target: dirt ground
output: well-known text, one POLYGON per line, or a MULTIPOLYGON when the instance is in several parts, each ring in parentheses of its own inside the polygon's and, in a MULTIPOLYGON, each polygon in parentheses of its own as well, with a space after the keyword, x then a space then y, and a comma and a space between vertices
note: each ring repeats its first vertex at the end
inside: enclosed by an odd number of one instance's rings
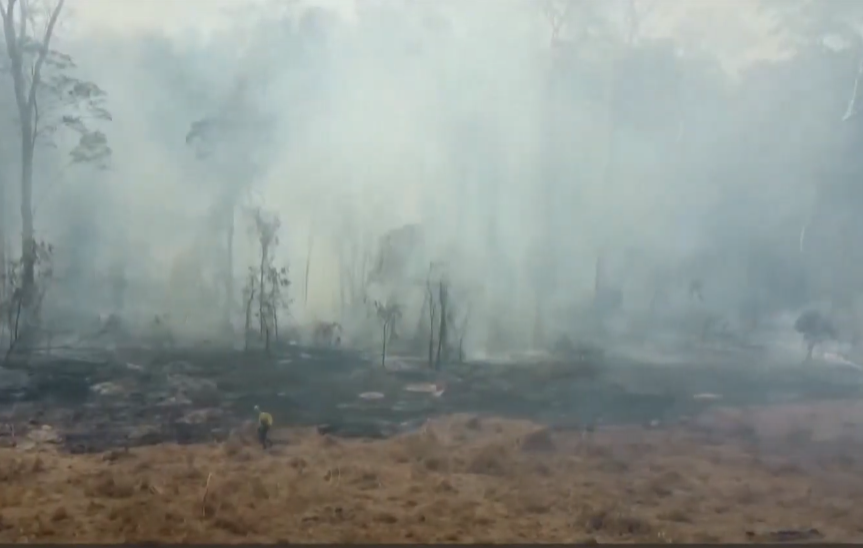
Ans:
POLYGON ((0 449, 0 542, 495 542, 729 542, 793 540, 863 541, 863 507, 852 502, 863 497, 863 404, 846 403, 718 412, 689 425, 675 427, 600 429, 594 433, 550 432, 529 423, 459 416, 431 423, 422 432, 384 441, 369 442, 336 440, 311 431, 287 429, 277 431, 276 445, 267 452, 255 445, 249 428, 236 433, 224 444, 189 446, 159 446, 87 456, 59 454, 52 446, 0 449))

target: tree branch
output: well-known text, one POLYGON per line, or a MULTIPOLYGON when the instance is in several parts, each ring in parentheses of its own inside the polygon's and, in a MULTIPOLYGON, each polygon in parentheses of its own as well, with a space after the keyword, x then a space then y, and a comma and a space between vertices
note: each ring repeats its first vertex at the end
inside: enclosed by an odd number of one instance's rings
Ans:
POLYGON ((23 67, 22 54, 18 38, 14 24, 14 8, 17 0, 8 0, 8 4, 3 14, 4 33, 7 50, 11 63, 14 87, 16 101, 21 119, 22 127, 25 123, 24 115, 27 114, 27 106, 23 82, 23 67))
POLYGON ((27 32, 26 24, 28 16, 27 12, 28 8, 26 5, 26 0, 21 0, 19 6, 19 24, 18 39, 21 40, 26 36, 26 30, 27 32))
POLYGON ((33 96, 33 109, 32 113, 33 117, 33 122, 31 136, 31 141, 30 143, 31 147, 34 147, 39 133, 39 111, 38 102, 35 96, 33 96))
POLYGON ((33 76, 33 80, 30 87, 28 101, 28 112, 31 112, 36 102, 36 91, 40 82, 41 70, 49 50, 50 44, 55 26, 59 18, 60 13, 66 0, 59 0, 50 17, 41 46, 35 65, 33 76))
POLYGON ((859 91, 860 83, 863 78, 863 56, 861 59, 853 87, 851 96, 846 111, 841 121, 846 122, 854 118, 857 114, 857 102, 859 91))

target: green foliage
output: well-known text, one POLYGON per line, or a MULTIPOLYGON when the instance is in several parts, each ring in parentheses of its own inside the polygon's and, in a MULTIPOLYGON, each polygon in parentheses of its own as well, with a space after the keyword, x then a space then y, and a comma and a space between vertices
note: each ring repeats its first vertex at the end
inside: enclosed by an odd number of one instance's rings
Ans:
POLYGON ((70 55, 52 48, 44 49, 48 37, 38 40, 26 33, 17 37, 27 89, 34 86, 32 112, 28 113, 34 125, 35 139, 54 147, 54 138, 59 129, 66 129, 78 135, 78 141, 69 152, 71 164, 86 164, 99 169, 109 168, 112 151, 105 133, 95 128, 98 124, 112 121, 112 116, 107 107, 107 93, 95 83, 75 76, 77 65, 70 55), (41 57, 42 63, 37 80, 36 71, 41 57))

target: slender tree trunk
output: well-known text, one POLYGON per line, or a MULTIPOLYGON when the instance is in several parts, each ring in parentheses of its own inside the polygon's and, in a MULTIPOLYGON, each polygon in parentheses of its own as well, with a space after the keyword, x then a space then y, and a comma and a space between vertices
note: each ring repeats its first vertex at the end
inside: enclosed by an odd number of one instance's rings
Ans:
POLYGON ((440 281, 439 288, 439 302, 440 312, 439 329, 437 345, 437 351, 435 363, 435 369, 440 370, 443 356, 442 354, 446 349, 448 342, 448 331, 447 327, 448 315, 448 286, 440 281))
POLYGON ((426 317, 426 313, 428 305, 428 298, 425 294, 417 320, 415 330, 413 336, 417 348, 421 348, 421 344, 423 340, 424 332, 424 322, 426 317))
POLYGON ((427 286, 427 296, 425 300, 427 303, 430 323, 428 337, 428 366, 430 370, 435 368, 434 356, 435 328, 436 309, 434 301, 434 297, 430 282, 427 286))
POLYGON ((32 131, 26 125, 22 133, 22 165, 20 214, 22 219, 22 254, 23 270, 22 291, 26 300, 30 299, 35 281, 35 250, 34 227, 32 205, 32 192, 34 149, 32 142, 32 131))
POLYGON ((267 321, 264 313, 265 301, 264 279, 265 267, 267 259, 268 249, 266 244, 262 242, 260 269, 259 272, 259 317, 260 331, 262 336, 265 335, 265 330, 267 321))
MULTIPOLYGON (((21 186, 22 248, 23 270, 22 290, 24 301, 29 301, 33 296, 33 290, 35 279, 35 254, 32 197, 33 167, 35 148, 35 138, 38 127, 38 111, 36 107, 36 92, 40 84, 41 70, 50 49, 50 44, 54 29, 66 0, 59 0, 52 11, 42 39, 36 61, 31 70, 23 66, 23 57, 22 46, 26 37, 27 29, 26 25, 21 24, 17 33, 15 27, 14 2, 7 2, 2 12, 6 50, 10 63, 10 68, 21 129, 22 161, 21 186)), ((26 21, 29 15, 28 4, 21 1, 18 5, 19 22, 26 21)))
POLYGON ((251 287, 248 299, 246 303, 245 312, 245 319, 244 342, 244 350, 248 350, 249 346, 249 334, 251 329, 252 321, 252 308, 255 296, 255 289, 251 287))

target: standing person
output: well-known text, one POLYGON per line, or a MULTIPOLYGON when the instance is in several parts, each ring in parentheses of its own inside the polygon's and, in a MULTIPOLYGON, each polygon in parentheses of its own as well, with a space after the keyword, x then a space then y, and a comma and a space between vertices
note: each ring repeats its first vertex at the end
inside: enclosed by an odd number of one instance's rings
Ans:
POLYGON ((257 429, 259 441, 264 449, 266 449, 272 445, 272 443, 268 436, 268 435, 273 423, 272 415, 266 412, 261 411, 260 407, 256 405, 254 409, 258 414, 258 429, 257 429))

